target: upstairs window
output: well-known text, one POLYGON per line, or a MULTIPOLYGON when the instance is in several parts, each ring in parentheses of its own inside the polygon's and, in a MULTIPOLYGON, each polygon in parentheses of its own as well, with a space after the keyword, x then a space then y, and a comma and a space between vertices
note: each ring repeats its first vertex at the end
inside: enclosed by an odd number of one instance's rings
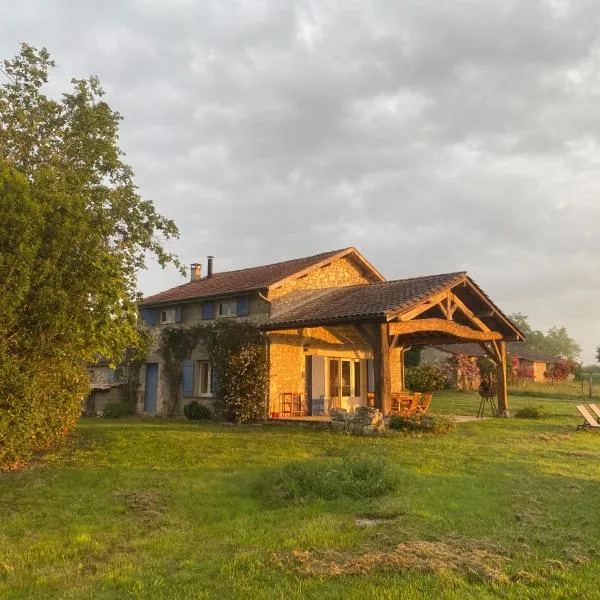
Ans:
POLYGON ((228 317, 237 316, 237 300, 229 300, 225 301, 217 302, 217 315, 220 317, 228 317))
POLYGON ((170 324, 176 322, 176 308, 160 310, 159 317, 159 322, 162 324, 170 324))

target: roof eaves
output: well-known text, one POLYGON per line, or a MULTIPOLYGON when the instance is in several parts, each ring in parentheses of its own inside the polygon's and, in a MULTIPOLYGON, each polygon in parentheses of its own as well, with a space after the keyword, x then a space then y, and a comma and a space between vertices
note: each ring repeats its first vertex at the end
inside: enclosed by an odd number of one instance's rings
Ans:
POLYGON ((524 341, 525 337, 524 333, 512 322, 491 299, 482 288, 479 287, 471 278, 467 276, 466 280, 479 295, 486 301, 493 306, 495 311, 502 320, 517 333, 517 341, 524 341), (518 339, 520 336, 520 340, 518 339))
POLYGON ((158 306, 182 304, 199 301, 212 300, 219 298, 233 297, 249 293, 268 289, 264 286, 253 286, 246 288, 237 288, 234 290, 225 290, 217 293, 180 297, 182 298, 171 298, 160 300, 144 300, 139 304, 139 308, 145 308, 154 306, 158 306))

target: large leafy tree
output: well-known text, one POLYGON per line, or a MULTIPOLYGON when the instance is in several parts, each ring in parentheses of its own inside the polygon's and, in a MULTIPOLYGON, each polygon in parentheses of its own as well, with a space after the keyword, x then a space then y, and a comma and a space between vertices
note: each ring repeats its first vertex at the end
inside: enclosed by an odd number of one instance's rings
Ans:
POLYGON ((162 247, 164 240, 178 235, 175 224, 158 213, 151 202, 142 198, 137 190, 132 169, 124 161, 118 145, 118 128, 121 117, 103 100, 103 91, 97 78, 72 79, 72 89, 59 100, 48 97, 43 89, 53 62, 45 49, 39 50, 24 44, 15 59, 5 61, 0 77, 0 269, 0 468, 20 463, 34 451, 47 446, 73 427, 87 383, 85 364, 101 356, 119 360, 126 348, 138 345, 136 273, 143 267, 147 252, 155 255, 161 265, 178 261, 162 247))
POLYGON ((581 347, 574 339, 570 337, 565 327, 551 327, 545 332, 538 330, 534 330, 530 325, 527 316, 521 313, 510 314, 511 320, 522 330, 525 335, 525 346, 529 349, 557 356, 563 357, 569 360, 575 361, 581 353, 581 347))

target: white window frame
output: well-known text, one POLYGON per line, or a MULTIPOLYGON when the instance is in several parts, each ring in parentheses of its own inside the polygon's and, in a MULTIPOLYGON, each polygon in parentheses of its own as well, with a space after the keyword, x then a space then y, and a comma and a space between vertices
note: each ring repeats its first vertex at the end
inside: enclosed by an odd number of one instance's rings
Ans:
POLYGON ((212 396, 212 361, 206 360, 197 360, 198 366, 198 374, 197 395, 203 397, 212 396), (202 392, 203 374, 203 368, 207 368, 207 390, 202 392))
POLYGON ((326 364, 325 383, 326 397, 332 398, 330 393, 331 389, 330 360, 338 362, 339 378, 339 394, 335 397, 340 399, 357 398, 362 398, 365 385, 364 380, 364 375, 362 369, 362 361, 354 358, 338 357, 326 357, 326 364), (350 388, 351 394, 347 396, 342 395, 342 362, 346 362, 350 363, 350 388), (356 373, 357 369, 359 373, 359 381, 360 389, 356 390, 356 373))
POLYGON ((218 302, 216 308, 216 316, 220 318, 229 317, 233 317, 237 316, 237 299, 231 300, 226 300, 218 302))
POLYGON ((170 309, 161 309, 159 312, 159 324, 171 324, 176 322, 176 311, 175 307, 170 309))

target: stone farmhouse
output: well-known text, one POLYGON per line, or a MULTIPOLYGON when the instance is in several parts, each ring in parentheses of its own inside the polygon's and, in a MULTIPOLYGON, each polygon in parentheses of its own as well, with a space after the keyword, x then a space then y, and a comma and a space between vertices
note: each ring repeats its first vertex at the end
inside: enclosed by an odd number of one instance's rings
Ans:
MULTIPOLYGON (((523 334, 464 272, 459 272, 388 281, 354 246, 307 257, 250 268, 225 272, 215 271, 213 257, 208 258, 207 273, 202 277, 200 264, 192 264, 190 282, 143 299, 139 312, 156 337, 161 328, 175 325, 188 326, 219 319, 251 320, 266 333, 269 369, 268 416, 301 416, 326 414, 331 407, 351 409, 372 403, 388 415, 391 409, 392 396, 403 389, 403 351, 410 346, 475 342, 497 363, 499 407, 506 411, 506 341, 523 340, 523 334)), ((141 370, 138 412, 147 414, 164 412, 169 392, 160 354, 152 347, 141 370)), ((210 357, 204 348, 199 347, 183 362, 183 404, 194 399, 208 404, 212 402, 214 383, 210 357)))

